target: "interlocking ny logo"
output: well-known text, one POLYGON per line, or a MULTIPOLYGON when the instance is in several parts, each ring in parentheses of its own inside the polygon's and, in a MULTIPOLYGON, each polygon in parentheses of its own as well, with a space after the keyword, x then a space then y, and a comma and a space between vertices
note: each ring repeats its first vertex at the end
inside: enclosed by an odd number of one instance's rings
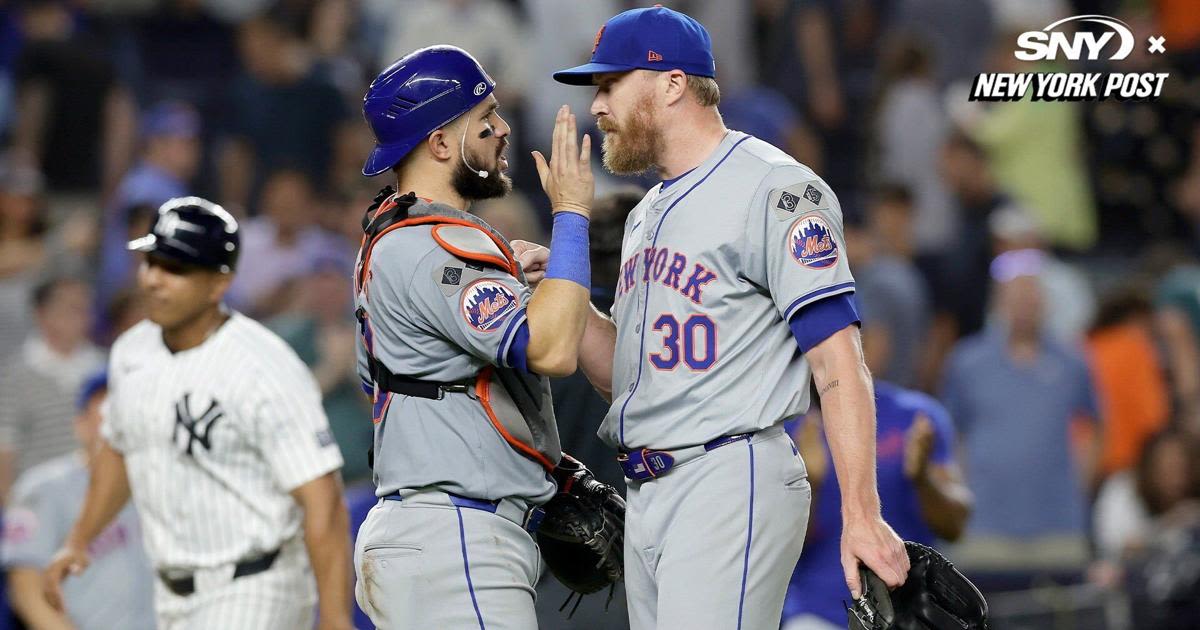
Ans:
POLYGON ((175 444, 189 456, 193 456, 193 446, 197 441, 206 450, 211 450, 210 434, 215 424, 223 417, 224 413, 218 401, 213 400, 206 411, 198 418, 193 417, 190 410, 190 393, 185 395, 175 404, 176 422, 173 437, 175 444))

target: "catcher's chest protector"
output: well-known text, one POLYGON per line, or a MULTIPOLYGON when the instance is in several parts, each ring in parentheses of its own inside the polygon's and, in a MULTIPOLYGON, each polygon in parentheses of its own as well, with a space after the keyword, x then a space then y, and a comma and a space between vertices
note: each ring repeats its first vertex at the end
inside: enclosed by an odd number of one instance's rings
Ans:
MULTIPOLYGON (((412 193, 398 197, 390 187, 383 190, 363 218, 364 235, 355 267, 355 289, 361 305, 369 302, 368 282, 372 248, 390 231, 416 225, 432 225, 432 236, 443 249, 461 259, 502 269, 526 284, 524 275, 507 240, 476 217, 448 207, 438 206, 436 214, 424 210, 425 206, 413 209, 417 199, 412 193)), ((473 384, 466 388, 467 394, 480 403, 488 419, 509 445, 523 455, 537 462, 550 473, 562 456, 547 378, 510 368, 487 366, 477 374, 473 384)), ((372 353, 371 326, 366 309, 360 308, 357 313, 359 328, 375 381, 375 397, 381 396, 380 374, 386 374, 388 381, 428 386, 455 385, 426 382, 388 373, 372 353)), ((400 389, 397 393, 413 395, 412 390, 400 389)))

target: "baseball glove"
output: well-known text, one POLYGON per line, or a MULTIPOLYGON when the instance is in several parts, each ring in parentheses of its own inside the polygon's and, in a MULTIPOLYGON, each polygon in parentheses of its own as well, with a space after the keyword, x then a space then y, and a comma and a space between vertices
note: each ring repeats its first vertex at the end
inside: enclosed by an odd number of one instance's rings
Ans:
POLYGON ((582 463, 565 454, 553 473, 559 492, 544 506, 545 515, 537 532, 537 540, 546 565, 562 584, 581 597, 615 585, 623 576, 623 543, 625 502, 616 489, 595 479, 594 475, 582 463))
POLYGON ((910 561, 910 568, 905 584, 890 593, 882 580, 871 569, 860 567, 862 595, 848 610, 848 630, 988 630, 988 610, 986 601, 977 588, 943 556, 932 548, 906 540, 905 545, 910 561))

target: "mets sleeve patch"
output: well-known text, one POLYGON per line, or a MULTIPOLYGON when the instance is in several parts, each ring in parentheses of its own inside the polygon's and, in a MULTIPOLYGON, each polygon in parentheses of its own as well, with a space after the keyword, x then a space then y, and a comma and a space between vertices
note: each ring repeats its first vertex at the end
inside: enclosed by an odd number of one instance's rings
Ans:
POLYGON ((794 223, 790 231, 788 242, 793 258, 798 262, 806 267, 816 269, 825 269, 831 267, 837 263, 839 255, 839 248, 828 225, 820 215, 813 214, 801 218, 794 223))
POLYGON ((503 322, 520 307, 519 298, 511 289, 499 281, 488 279, 481 279, 463 289, 461 300, 461 311, 464 318, 471 327, 481 332, 488 333, 498 330, 503 322))

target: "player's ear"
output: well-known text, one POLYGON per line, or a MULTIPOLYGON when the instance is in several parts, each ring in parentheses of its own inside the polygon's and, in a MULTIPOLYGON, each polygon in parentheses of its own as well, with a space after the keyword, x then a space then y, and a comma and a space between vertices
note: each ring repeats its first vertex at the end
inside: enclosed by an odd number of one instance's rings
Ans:
POLYGON ((674 105, 687 96, 688 87, 687 76, 680 70, 676 69, 660 73, 659 82, 659 90, 667 106, 674 105))
POLYGON ((212 272, 213 279, 210 283, 210 287, 209 296, 211 301, 219 303, 222 299, 232 283, 233 277, 233 273, 228 273, 212 272))
POLYGON ((449 160, 453 157, 455 148, 452 144, 451 135, 445 127, 432 132, 425 141, 425 145, 431 156, 438 160, 449 160))

